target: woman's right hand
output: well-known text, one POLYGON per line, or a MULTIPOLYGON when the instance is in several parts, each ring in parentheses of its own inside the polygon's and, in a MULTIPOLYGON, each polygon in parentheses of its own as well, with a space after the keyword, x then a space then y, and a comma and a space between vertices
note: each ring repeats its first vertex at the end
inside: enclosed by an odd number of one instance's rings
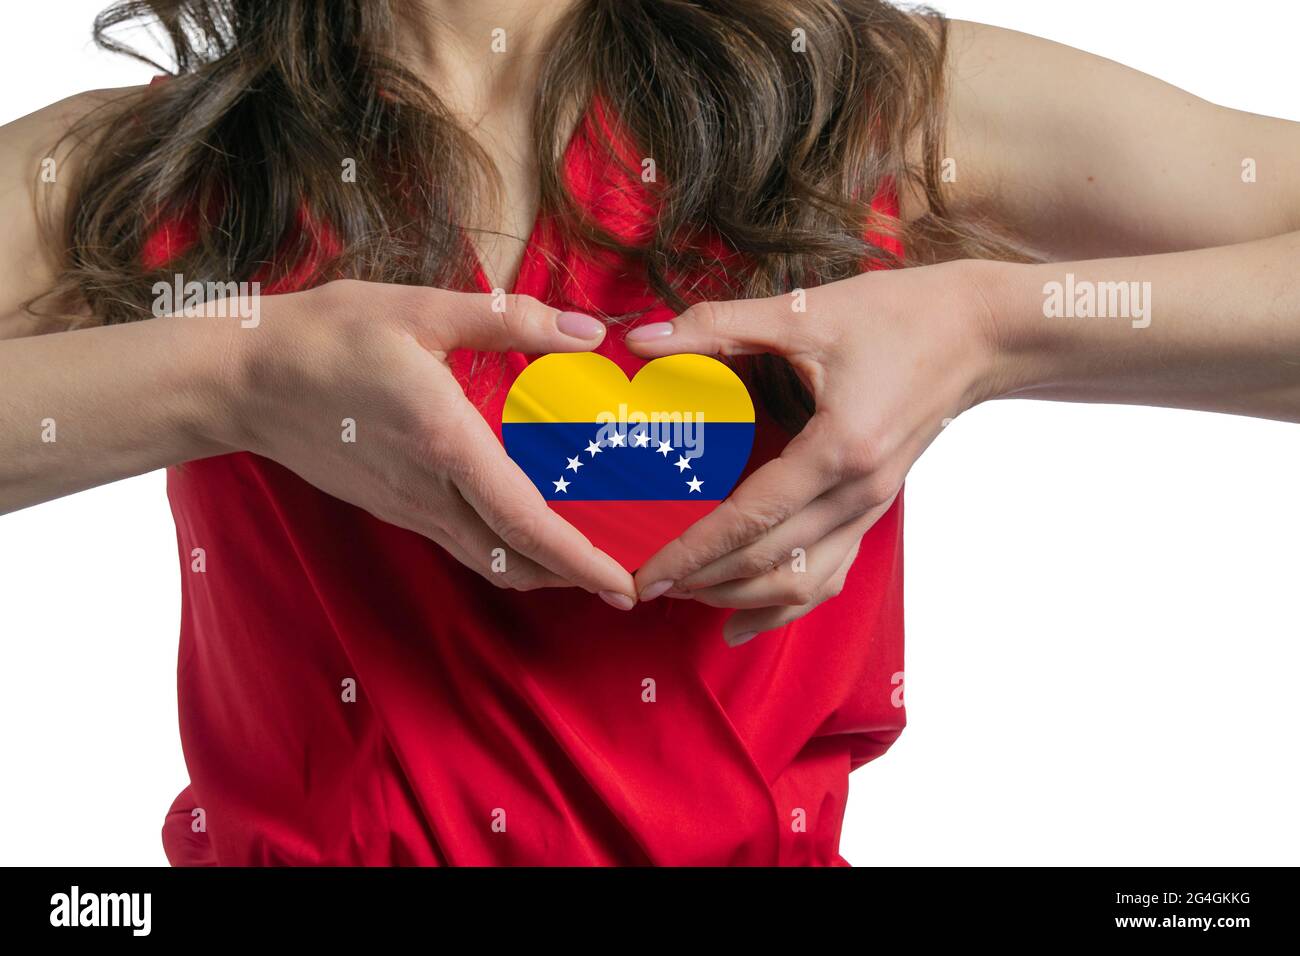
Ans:
POLYGON ((548 507, 539 491, 507 455, 488 423, 469 401, 446 361, 454 349, 536 353, 588 351, 605 335, 604 324, 589 316, 560 312, 529 297, 460 293, 430 288, 342 280, 304 292, 260 298, 258 324, 231 330, 224 375, 230 400, 229 433, 215 437, 223 444, 275 460, 317 487, 383 520, 431 538, 462 563, 498 586, 518 590, 577 585, 624 610, 634 605, 632 576, 548 507), (506 548, 505 570, 493 571, 495 549, 506 548), (354 441, 344 441, 345 419, 354 421, 354 441))

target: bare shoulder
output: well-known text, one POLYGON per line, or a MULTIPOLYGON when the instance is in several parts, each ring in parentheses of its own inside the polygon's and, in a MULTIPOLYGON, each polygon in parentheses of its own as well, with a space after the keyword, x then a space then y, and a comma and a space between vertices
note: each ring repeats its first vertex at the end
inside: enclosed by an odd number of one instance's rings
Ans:
POLYGON ((30 199, 35 196, 39 187, 67 182, 59 170, 60 160, 75 164, 81 139, 77 134, 80 124, 102 110, 109 110, 135 96, 148 87, 134 86, 120 88, 86 91, 61 100, 0 127, 0 200, 6 202, 5 211, 11 213, 18 211, 10 204, 23 193, 30 199))
POLYGON ((48 290, 61 266, 59 252, 46 238, 46 225, 61 221, 71 184, 75 182, 78 162, 92 144, 86 142, 97 113, 123 105, 147 87, 136 86, 88 91, 70 96, 0 127, 0 219, 6 226, 0 233, 0 339, 30 334, 30 318, 21 314, 21 304, 48 290))
MULTIPOLYGON (((998 155, 1010 137, 1006 122, 1034 122, 1025 116, 1025 108, 1054 97, 1051 89, 1041 89, 1042 75, 1055 73, 1053 62, 1073 54, 1087 56, 1079 51, 1018 31, 944 17, 944 86, 943 111, 945 162, 953 164, 945 191, 951 208, 969 208, 978 197, 969 195, 973 186, 984 192, 988 157, 998 155), (1024 82, 1030 73, 1038 74, 1035 83, 1024 82)), ((903 195, 903 218, 915 218, 928 210, 928 204, 917 183, 903 195)), ((922 163, 922 142, 919 133, 909 145, 909 160, 915 165, 922 163)), ((935 33, 939 22, 924 13, 913 13, 913 20, 925 30, 935 33)))
POLYGON ((950 208, 1000 223, 1026 245, 1053 259, 1146 254, 1243 242, 1292 230, 1300 223, 1300 197, 1293 185, 1300 177, 1300 125, 1216 105, 1188 91, 1102 56, 1016 31, 962 21, 950 22, 946 69, 945 151, 951 175, 946 187, 950 208), (1258 183, 1244 172, 1247 165, 1269 171, 1258 183))

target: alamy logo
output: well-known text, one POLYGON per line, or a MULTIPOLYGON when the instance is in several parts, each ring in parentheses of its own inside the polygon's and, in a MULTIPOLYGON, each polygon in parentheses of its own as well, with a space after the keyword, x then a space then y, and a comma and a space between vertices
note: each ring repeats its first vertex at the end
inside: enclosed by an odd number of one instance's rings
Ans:
POLYGON ((134 936, 148 936, 151 929, 151 893, 82 893, 77 885, 73 885, 68 893, 56 893, 51 898, 50 924, 56 927, 131 927, 134 936))
POLYGON ((151 287, 153 295, 152 312, 157 317, 177 314, 223 318, 238 318, 242 328, 256 328, 260 323, 260 282, 211 282, 187 281, 178 272, 170 282, 160 280, 151 287))
POLYGON ((1097 282, 1076 278, 1073 273, 1066 273, 1064 282, 1052 281, 1045 283, 1042 290, 1044 297, 1043 313, 1046 318, 1128 318, 1135 329, 1146 328, 1151 325, 1151 282, 1123 281, 1097 282))

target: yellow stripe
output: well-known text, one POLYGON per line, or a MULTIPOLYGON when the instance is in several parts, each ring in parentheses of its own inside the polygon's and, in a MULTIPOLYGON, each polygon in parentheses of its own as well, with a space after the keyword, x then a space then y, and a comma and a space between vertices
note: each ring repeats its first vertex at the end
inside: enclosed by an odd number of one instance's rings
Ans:
POLYGON ((640 413, 648 418, 678 414, 702 415, 705 422, 754 422, 754 406, 744 385, 731 369, 713 358, 692 354, 671 355, 650 362, 629 382, 617 363, 595 353, 553 353, 535 360, 518 376, 506 399, 502 421, 510 423, 593 422, 611 414, 617 420, 622 404, 628 414, 640 413))

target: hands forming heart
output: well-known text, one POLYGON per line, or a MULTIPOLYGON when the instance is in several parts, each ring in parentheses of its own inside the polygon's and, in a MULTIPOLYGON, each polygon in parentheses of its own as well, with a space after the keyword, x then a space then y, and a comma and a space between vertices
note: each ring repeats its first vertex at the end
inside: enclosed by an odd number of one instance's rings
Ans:
POLYGON ((507 398, 501 431, 508 452, 553 511, 580 529, 595 546, 630 571, 641 602, 669 596, 734 610, 722 635, 732 646, 797 619, 840 592, 863 536, 894 503, 910 466, 946 425, 964 410, 1004 390, 1014 371, 1004 366, 976 264, 958 262, 919 269, 870 272, 789 297, 702 303, 673 319, 629 331, 625 342, 634 353, 651 360, 630 384, 617 365, 585 350, 545 356, 522 372, 507 398), (815 414, 779 455, 754 471, 728 496, 748 457, 754 430, 754 406, 731 370, 707 357, 762 353, 787 359, 815 401, 815 414))

